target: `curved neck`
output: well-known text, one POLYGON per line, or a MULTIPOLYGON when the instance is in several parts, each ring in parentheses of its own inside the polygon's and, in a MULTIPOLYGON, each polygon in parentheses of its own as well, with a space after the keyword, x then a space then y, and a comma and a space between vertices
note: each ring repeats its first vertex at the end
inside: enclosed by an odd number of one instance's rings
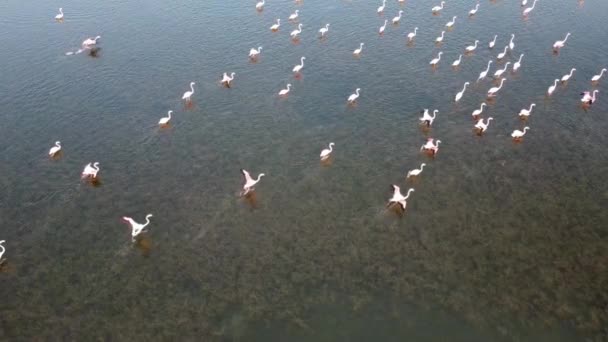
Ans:
POLYGON ((425 165, 426 164, 421 164, 420 169, 422 172, 423 170, 423 169, 425 165))
POLYGON ((258 175, 258 176, 256 180, 256 182, 259 182, 262 176, 262 174, 258 175))
POLYGON ((301 60, 301 65, 303 68, 304 64, 304 57, 302 57, 301 60))
POLYGON ((359 91, 361 90, 357 89, 356 90, 356 95, 359 96, 359 91))
POLYGON ((332 152, 333 150, 333 144, 329 144, 329 151, 332 152))
POLYGON ((521 56, 520 54, 520 57, 518 61, 518 63, 520 63, 523 57, 523 53, 521 56))
POLYGON ((466 90, 467 84, 465 83, 463 87, 462 93, 463 92, 466 90))
POLYGON ((602 69, 601 74, 600 72, 600 77, 603 76, 603 73, 606 72, 606 69, 602 69))
POLYGON ((363 43, 360 43, 360 48, 358 49, 362 49, 363 45, 363 43))
POLYGON ((191 92, 194 93, 193 85, 191 82, 190 86, 191 92))
POLYGON ((142 227, 142 228, 148 225, 150 222, 149 217, 150 219, 150 215, 147 215, 146 218, 146 222, 142 227))
POLYGON ((170 110, 168 113, 168 118, 171 119, 172 112, 170 110))
POLYGON ((535 105, 533 104, 531 104, 529 110, 527 111, 531 111, 535 105))
POLYGON ((59 12, 63 15, 62 7, 61 9, 60 7, 59 12))
POLYGON ((416 34, 418 28, 415 28, 414 34, 416 34))

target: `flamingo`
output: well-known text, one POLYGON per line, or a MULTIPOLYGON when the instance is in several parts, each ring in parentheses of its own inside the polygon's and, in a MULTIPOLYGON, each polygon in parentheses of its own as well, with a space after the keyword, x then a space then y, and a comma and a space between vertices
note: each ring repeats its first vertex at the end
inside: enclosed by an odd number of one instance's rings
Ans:
POLYGON ((514 48, 514 42, 513 42, 515 35, 513 34, 511 34, 511 38, 509 43, 508 45, 510 50, 512 51, 514 48))
POLYGON ((493 118, 491 117, 489 117, 486 122, 486 123, 483 122, 483 118, 479 119, 479 120, 475 125, 474 127, 478 130, 480 134, 486 131, 489 126, 491 120, 493 120, 493 118))
POLYGON ((299 15, 299 10, 295 10, 295 12, 289 16, 289 20, 293 21, 298 19, 299 15))
POLYGON ((501 81, 500 86, 498 87, 493 87, 488 90, 488 95, 486 96, 491 97, 496 96, 496 93, 501 89, 503 85, 506 80, 504 77, 501 81))
POLYGON ((445 1, 441 1, 440 6, 436 6, 432 8, 432 12, 435 13, 437 13, 442 10, 445 3, 445 1))
POLYGON ((287 95, 290 91, 291 84, 286 84, 287 88, 285 89, 280 90, 278 94, 281 96, 287 95))
POLYGON ((502 59, 506 56, 506 52, 508 48, 508 46, 505 46, 504 51, 498 54, 497 56, 497 60, 501 60, 502 59))
POLYGON ((321 161, 324 161, 329 158, 331 154, 333 151, 333 146, 336 145, 332 142, 327 146, 330 148, 326 149, 323 149, 320 154, 320 157, 321 161))
POLYGON ((499 78, 507 69, 510 63, 511 62, 507 62, 504 67, 504 69, 500 69, 495 71, 494 76, 495 78, 499 78))
POLYGON ((295 73, 299 73, 304 66, 304 60, 307 58, 305 57, 301 57, 301 64, 294 66, 295 67, 291 70, 295 73))
POLYGON ((513 139, 519 141, 526 133, 526 131, 530 129, 527 125, 526 127, 524 127, 523 131, 518 130, 514 130, 511 135, 513 139))
POLYGON ((132 230, 131 232, 132 236, 132 241, 135 241, 135 239, 139 234, 143 232, 145 228, 149 225, 150 221, 149 219, 154 216, 151 214, 147 214, 145 220, 146 218, 146 223, 142 224, 138 223, 131 218, 129 217, 123 216, 122 219, 130 225, 132 230))
POLYGON ((418 27, 415 27, 415 28, 414 32, 410 32, 407 37, 408 37, 408 40, 411 41, 416 37, 417 33, 418 27))
POLYGON ((190 91, 187 91, 183 94, 182 99, 188 102, 192 101, 191 100, 191 97, 194 93, 194 88, 192 87, 196 84, 195 82, 191 82, 190 85, 190 91))
POLYGON ((441 58, 442 52, 439 52, 437 58, 435 58, 432 60, 431 60, 429 64, 434 67, 437 65, 441 58))
POLYGON ((64 16, 64 14, 62 8, 59 8, 59 12, 61 12, 55 16, 55 19, 59 21, 63 20, 64 16))
POLYGON ((520 56, 518 61, 514 63, 513 68, 513 72, 516 72, 521 66, 521 61, 524 55, 523 52, 520 56))
POLYGON ((61 143, 60 141, 56 141, 54 146, 49 150, 49 155, 50 157, 54 157, 55 155, 61 151, 61 143))
POLYGON ((161 126, 167 125, 171 119, 171 114, 174 112, 170 110, 168 112, 168 116, 166 117, 161 118, 158 123, 161 126))
POLYGON ((436 38, 435 42, 437 43, 441 43, 443 41, 444 37, 445 31, 442 31, 441 34, 441 36, 436 38))
POLYGON ((455 23, 455 21, 457 17, 458 16, 453 16, 452 20, 448 22, 447 22, 445 26, 449 29, 452 28, 455 23))
POLYGON ((497 39, 497 35, 495 35, 493 40, 489 42, 489 48, 492 49, 495 45, 497 39))
POLYGON ((387 207, 389 207, 393 204, 397 203, 401 205, 402 209, 405 210, 407 204, 406 201, 409 197, 411 192, 412 192, 416 191, 412 188, 409 189, 406 196, 401 195, 400 187, 396 185, 392 185, 393 190, 394 192, 392 198, 390 198, 387 207))
POLYGON ((260 11, 263 10, 264 4, 265 6, 265 0, 263 0, 257 3, 256 4, 256 10, 260 11))
POLYGON ((530 109, 521 109, 518 115, 523 118, 530 116, 533 108, 535 107, 535 103, 532 103, 529 108, 530 109))
POLYGON ((606 70, 608 69, 604 68, 600 71, 602 72, 598 75, 593 76, 591 80, 593 82, 598 82, 601 78, 603 76, 604 72, 608 71, 606 70))
POLYGON ((378 13, 380 14, 381 12, 382 14, 385 8, 386 2, 386 0, 383 0, 382 5, 378 7, 377 12, 378 13))
POLYGON ((492 61, 491 59, 488 63, 487 68, 486 70, 482 71, 479 75, 477 82, 484 79, 487 75, 489 71, 492 61))
POLYGON ((600 90, 594 90, 592 96, 591 94, 588 90, 580 94, 583 95, 583 99, 582 97, 581 100, 582 103, 590 105, 594 103, 596 99, 596 93, 600 92, 598 91, 600 90))
POLYGON ((479 3, 477 3, 474 9, 470 10, 469 12, 469 16, 474 16, 477 12, 479 8, 479 3))
POLYGON ((460 54, 458 59, 452 63, 453 68, 454 67, 458 67, 460 65, 462 58, 462 54, 460 54))
POLYGON ((231 83, 235 76, 235 74, 233 71, 229 77, 227 73, 223 73, 223 77, 221 81, 221 83, 222 83, 229 87, 231 83))
POLYGON ((392 20, 392 22, 394 25, 399 23, 401 19, 403 12, 403 10, 401 10, 398 12, 398 16, 394 17, 392 20))
POLYGON ((350 95, 347 100, 349 103, 353 103, 357 100, 359 96, 360 88, 357 88, 355 92, 355 93, 350 95))
POLYGON ((354 55, 359 56, 362 51, 363 45, 364 47, 364 43, 360 43, 360 44, 359 48, 355 49, 353 52, 354 55))
POLYGON ((469 82, 465 82, 463 87, 462 91, 458 92, 455 97, 455 102, 458 102, 462 97, 466 89, 466 88, 469 84, 469 82))
POLYGON ((434 154, 433 155, 437 154, 439 145, 440 142, 441 144, 441 140, 437 140, 435 144, 433 144, 433 138, 428 138, 427 142, 423 145, 421 146, 420 151, 424 150, 426 151, 430 151, 434 154))
MULTIPOLYGON (((531 7, 529 7, 525 9, 524 8, 523 15, 526 16, 534 9, 535 5, 538 0, 534 0, 534 1, 531 7)), ((523 5, 523 2, 522 3, 523 5)))
POLYGON ((547 93, 548 96, 551 96, 554 91, 555 91, 557 84, 559 81, 559 79, 555 79, 554 84, 548 88, 547 93))
POLYGON ((574 72, 575 70, 576 72, 576 68, 572 68, 570 71, 570 73, 565 75, 561 78, 561 82, 564 83, 568 81, 572 76, 574 72))
POLYGON ((556 41, 553 45, 553 49, 556 51, 563 47, 564 47, 565 44, 568 38, 568 37, 572 34, 568 32, 565 37, 564 40, 560 41, 561 40, 556 41))
POLYGON ((294 30, 290 33, 290 36, 295 40, 302 31, 302 24, 299 24, 298 27, 298 29, 294 30))
POLYGON ((479 116, 483 111, 484 107, 488 105, 484 102, 482 102, 480 108, 475 110, 472 112, 472 116, 475 118, 479 116))
POLYGON ((475 40, 474 45, 468 46, 464 50, 468 53, 475 51, 476 47, 477 49, 477 44, 480 42, 477 40, 475 40))
POLYGON ((81 175, 82 178, 93 178, 93 179, 97 178, 97 174, 99 171, 99 162, 94 162, 93 164, 89 163, 85 166, 83 171, 81 175))
POLYGON ((257 178, 257 179, 254 180, 251 176, 249 172, 244 169, 241 169, 241 173, 243 174, 244 180, 245 182, 243 186, 243 191, 241 192, 241 196, 243 196, 247 194, 251 191, 255 191, 254 186, 260 181, 261 177, 265 176, 265 174, 264 173, 260 173, 257 178))
POLYGON ((436 117, 437 112, 438 114, 438 110, 434 110, 433 112, 433 116, 430 116, 428 109, 425 109, 424 112, 423 117, 422 117, 418 119, 422 122, 420 123, 425 123, 429 128, 433 123, 433 122, 436 117))
POLYGON ((412 176, 418 176, 423 170, 424 166, 426 166, 425 162, 424 164, 423 162, 420 167, 420 169, 413 169, 409 171, 408 172, 406 178, 406 179, 412 176))
POLYGON ((278 31, 278 30, 280 26, 280 19, 277 19, 277 23, 272 25, 270 28, 270 30, 274 31, 278 31))
POLYGON ((326 26, 320 29, 319 32, 321 35, 321 37, 324 37, 325 35, 329 30, 329 28, 330 24, 328 24, 330 23, 326 24, 326 26))
POLYGON ((379 34, 383 34, 387 25, 388 20, 385 20, 384 23, 384 25, 379 28, 379 34))
POLYGON ((97 40, 101 38, 101 36, 97 36, 94 38, 89 38, 85 39, 82 43, 82 46, 85 48, 91 48, 95 46, 96 46, 97 40))
POLYGON ((252 59, 253 59, 257 58, 259 54, 260 54, 262 50, 262 46, 259 46, 257 50, 255 48, 251 48, 249 53, 249 57, 252 59))

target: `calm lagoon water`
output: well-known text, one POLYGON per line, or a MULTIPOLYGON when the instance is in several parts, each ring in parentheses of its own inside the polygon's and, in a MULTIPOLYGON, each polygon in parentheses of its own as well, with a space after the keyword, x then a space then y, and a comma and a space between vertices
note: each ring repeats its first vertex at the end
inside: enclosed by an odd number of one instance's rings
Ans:
POLYGON ((519 1, 482 1, 476 17, 466 17, 476 1, 449 1, 440 15, 430 15, 436 1, 388 1, 383 17, 376 13, 379 1, 268 0, 263 12, 255 12, 255 1, 5 1, 0 4, 0 195, 0 236, 7 249, 0 279, 0 340, 148 340, 279 341, 602 341, 608 339, 608 190, 607 79, 592 87, 589 79, 608 64, 606 25, 608 1, 540 0, 527 20, 522 17, 519 1), (483 115, 495 117, 484 136, 473 134, 471 112, 480 105, 493 81, 474 82, 490 58, 495 60, 490 73, 525 53, 519 73, 507 73, 505 86, 483 115), (415 188, 404 216, 384 209, 393 183, 415 188), (266 173, 251 201, 239 199, 241 168, 266 173), (135 245, 121 216, 131 216, 141 222, 147 213, 154 214, 149 232, 135 245), (87 37, 101 35, 99 55, 64 55, 87 37), (78 179, 83 165, 99 160, 101 182, 96 188, 78 179), (441 111, 430 132, 417 125, 422 107, 441 111), (420 154, 419 148, 430 135, 443 141, 436 159, 420 154), (580 91, 600 89, 599 100, 587 112, 580 107, 580 91), (297 8, 304 28, 298 43, 288 38, 295 26, 286 19, 297 8), (571 80, 546 99, 546 88, 572 68, 578 68, 571 80), (450 63, 477 38, 481 46, 454 71, 450 63), (319 165, 318 154, 331 141, 336 143, 331 165, 319 165), (193 106, 186 109, 180 99, 191 81, 197 82, 193 106), (377 29, 403 9, 403 20, 379 37, 377 29), (454 14, 459 17, 440 47, 433 42, 454 14), (494 58, 514 33, 515 49, 500 63, 494 58), (46 151, 59 139, 65 151, 59 160, 48 160, 46 151), (527 124, 531 128, 521 144, 511 142, 510 132, 527 124), (406 183, 404 174, 424 161, 427 165, 420 178, 406 183), (559 54, 553 54, 550 46, 568 32, 573 34, 559 54), (538 105, 526 124, 516 114, 532 102, 538 105), (160 130, 155 123, 170 110, 175 111, 171 126, 160 130), (231 89, 219 85, 222 72, 237 72, 231 89), (264 46, 260 59, 254 64, 247 57, 250 47, 264 46), (346 106, 346 98, 359 86, 362 94, 356 106, 346 106), (457 105, 452 100, 465 81, 473 83, 457 105), (305 67, 299 80, 290 71, 306 55, 305 67), (434 72, 427 63, 443 50, 442 62, 434 72), (275 94, 289 82, 294 88, 283 100, 275 94), (317 30, 330 22, 329 37, 319 40, 317 30), (406 44, 405 34, 420 27, 414 44, 406 44), (58 24, 52 18, 63 6, 66 20, 58 24), (360 42, 366 43, 360 59, 351 55, 360 42), (279 33, 268 30, 278 17, 282 19, 279 33), (495 34, 499 36, 493 51, 486 46, 495 34))

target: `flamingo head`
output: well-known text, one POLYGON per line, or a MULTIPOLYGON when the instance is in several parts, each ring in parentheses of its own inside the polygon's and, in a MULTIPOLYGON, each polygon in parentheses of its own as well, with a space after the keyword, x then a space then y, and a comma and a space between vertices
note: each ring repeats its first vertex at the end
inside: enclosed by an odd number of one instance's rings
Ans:
POLYGON ((299 14, 299 10, 295 10, 295 14, 299 14))
POLYGON ((96 41, 102 37, 100 36, 96 36, 94 40, 96 41))
POLYGON ((55 144, 55 145, 59 145, 62 143, 60 141, 56 141, 55 144))
POLYGON ((258 51, 261 51, 262 50, 262 46, 259 46, 258 49, 258 51))
POLYGON ((129 223, 131 223, 132 219, 132 218, 124 216, 121 218, 124 222, 129 223))
POLYGON ((174 112, 171 110, 170 110, 168 111, 168 115, 170 115, 174 112))
POLYGON ((358 92, 362 89, 358 88, 357 87, 356 92, 358 92))
POLYGON ((196 84, 195 82, 191 82, 190 85, 192 86, 196 84))
POLYGON ((292 86, 291 85, 289 82, 287 85, 288 88, 292 86))
POLYGON ((329 145, 331 147, 332 147, 336 144, 334 142, 330 142, 329 145))
POLYGON ((441 56, 442 54, 442 52, 440 52, 439 51, 438 56, 441 56))
POLYGON ((99 162, 94 162, 93 165, 93 167, 98 168, 99 162))
POLYGON ((232 79, 235 75, 235 72, 232 72, 231 75, 232 79))
POLYGON ((146 217, 146 219, 148 219, 154 216, 151 214, 147 214, 146 217))
POLYGON ((437 147, 439 144, 440 142, 441 144, 441 140, 437 140, 436 143, 437 147))

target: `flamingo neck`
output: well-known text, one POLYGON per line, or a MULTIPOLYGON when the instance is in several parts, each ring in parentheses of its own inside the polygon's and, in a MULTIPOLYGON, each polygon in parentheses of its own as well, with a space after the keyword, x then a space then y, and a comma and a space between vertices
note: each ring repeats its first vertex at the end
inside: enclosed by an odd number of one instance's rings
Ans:
POLYGON ((601 73, 600 74, 600 78, 602 76, 605 71, 606 73, 606 69, 602 69, 601 73))
POLYGON ((193 85, 191 82, 190 87, 192 94, 194 93, 193 85))

